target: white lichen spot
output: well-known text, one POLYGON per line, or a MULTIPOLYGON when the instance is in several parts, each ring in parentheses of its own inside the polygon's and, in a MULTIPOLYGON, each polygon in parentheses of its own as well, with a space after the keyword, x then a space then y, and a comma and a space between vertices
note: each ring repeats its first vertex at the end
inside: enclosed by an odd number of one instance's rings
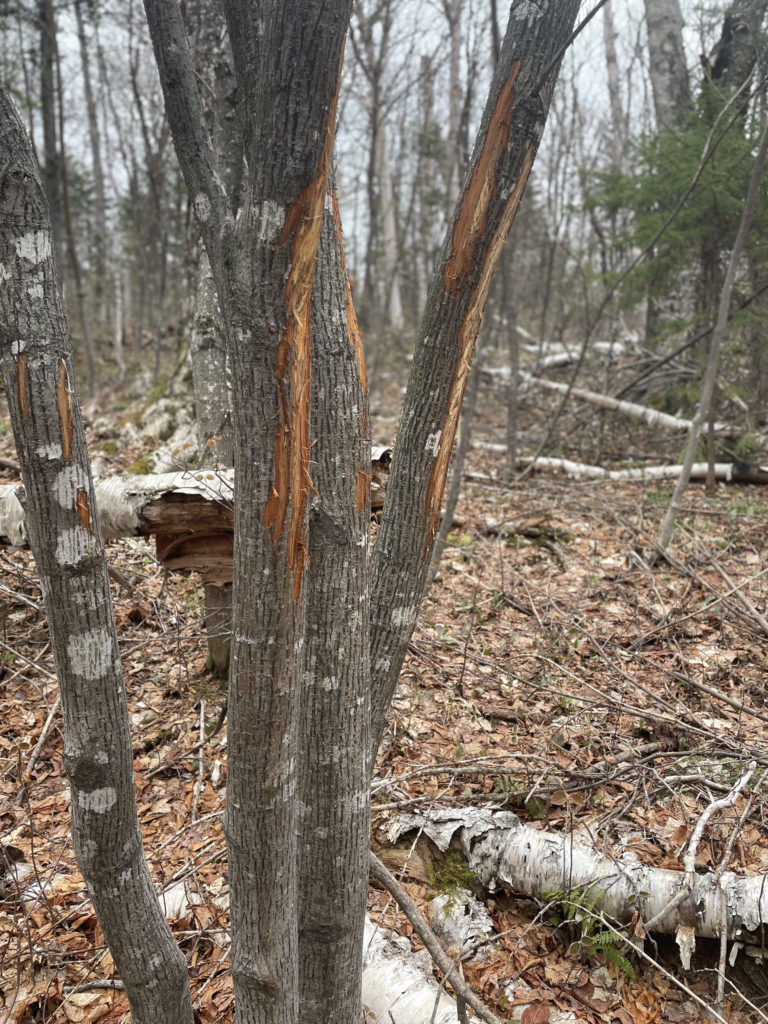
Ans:
POLYGON ((328 836, 328 829, 324 827, 319 827, 312 830, 317 838, 325 840, 328 836))
POLYGON ((333 213, 333 201, 330 192, 326 192, 324 203, 324 209, 328 212, 333 213))
POLYGON ((61 508, 74 508, 78 490, 87 488, 87 480, 85 470, 77 465, 67 465, 57 474, 54 484, 54 493, 61 508))
POLYGON ((117 797, 116 790, 112 787, 104 787, 87 792, 81 791, 78 794, 78 805, 84 810, 99 814, 103 814, 109 811, 117 801, 117 797))
POLYGON ((4 264, 0 263, 0 283, 10 279, 11 277, 11 272, 4 264))
POLYGON ((73 674, 82 676, 86 679, 93 680, 100 678, 113 669, 115 662, 115 656, 112 633, 106 628, 96 628, 71 637, 67 646, 70 668, 73 674))
POLYGON ((286 212, 283 206, 268 198, 261 206, 258 218, 258 237, 261 242, 271 242, 277 239, 284 225, 286 212))
POLYGON ((56 558, 59 565, 66 566, 77 565, 90 551, 93 541, 92 535, 80 525, 72 529, 64 530, 57 537, 56 558))
POLYGON ((40 446, 35 450, 38 457, 47 459, 49 461, 56 461, 62 459, 62 448, 60 443, 53 443, 40 446))
POLYGON ((415 608, 411 607, 394 608, 391 613, 391 624, 397 628, 410 625, 414 623, 416 618, 415 608))
POLYGON ((42 300, 44 297, 44 289, 42 284, 37 283, 27 287, 27 293, 30 298, 37 300, 42 300))
POLYGON ((527 20, 529 25, 543 16, 543 6, 532 0, 523 0, 518 5, 511 10, 510 17, 516 20, 527 20))
POLYGON ((51 256, 51 245, 50 234, 45 231, 32 231, 16 239, 15 246, 18 257, 34 264, 39 264, 51 256))
POLYGON ((95 753, 93 757, 94 761, 98 764, 105 765, 109 763, 109 757, 107 752, 102 750, 95 753))
POLYGON ((327 692, 330 692, 339 689, 339 682, 337 677, 332 676, 321 679, 321 688, 327 692))
POLYGON ((385 672, 389 670, 391 666, 391 662, 389 658, 381 657, 376 660, 374 667, 375 671, 378 672, 384 671, 385 672))
POLYGON ((26 346, 26 340, 21 338, 13 340, 11 344, 11 348, 12 354, 17 355, 21 354, 25 350, 26 346))
POLYGON ((438 430, 437 432, 429 434, 427 440, 425 448, 426 453, 435 457, 437 457, 442 430, 438 430))
POLYGON ((210 217, 211 211, 211 206, 210 201, 206 195, 201 192, 194 197, 193 204, 195 215, 200 223, 207 223, 210 217))

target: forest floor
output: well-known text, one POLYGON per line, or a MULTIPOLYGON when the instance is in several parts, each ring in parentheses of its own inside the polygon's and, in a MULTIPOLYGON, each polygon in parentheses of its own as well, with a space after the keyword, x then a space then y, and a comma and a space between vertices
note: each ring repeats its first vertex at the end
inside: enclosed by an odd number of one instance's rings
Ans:
MULTIPOLYGON (((503 456, 476 447, 470 454, 464 492, 438 578, 428 593, 401 678, 375 777, 373 844, 426 914, 433 897, 464 883, 484 901, 499 937, 463 965, 466 978, 498 1014, 532 1024, 561 1020, 684 1024, 708 1018, 695 996, 713 1006, 717 984, 718 943, 699 942, 692 971, 683 972, 672 937, 645 942, 646 960, 622 943, 594 941, 601 928, 588 916, 578 923, 558 902, 484 893, 452 858, 441 860, 424 840, 392 846, 388 829, 402 811, 493 805, 510 808, 533 828, 588 834, 596 848, 615 857, 631 853, 650 865, 682 871, 684 851, 706 807, 729 792, 750 759, 759 765, 747 789, 708 821, 695 861, 701 871, 726 865, 739 874, 768 874, 764 773, 768 764, 768 635, 768 488, 727 485, 708 495, 701 484, 689 487, 669 559, 649 565, 649 555, 672 485, 578 482, 551 473, 527 475, 510 487, 503 486, 503 456)), ((139 813, 151 869, 189 964, 200 1022, 231 1020, 232 987, 228 972, 226 865, 221 820, 226 784, 226 724, 199 753, 193 749, 218 719, 226 694, 206 672, 201 587, 195 577, 169 574, 157 564, 151 543, 132 539, 110 545, 109 557, 129 585, 112 583, 131 716, 139 813)), ((58 715, 40 750, 35 750, 58 694, 35 566, 28 551, 0 552, 0 959, 0 1022, 125 1021, 125 994, 109 985, 115 971, 76 865, 68 830, 69 798, 58 715)), ((605 459, 645 451, 664 461, 652 433, 591 414, 574 425, 569 456, 593 462, 599 424, 605 459)), ((723 1018, 740 1024, 765 1019, 766 992, 740 956, 727 972, 723 1018)), ((413 931, 385 893, 370 888, 370 914, 409 937, 413 931)), ((483 398, 479 427, 485 440, 503 440, 503 408, 493 393, 483 398)), ((0 418, 0 456, 15 457, 6 419, 0 418)), ((139 454, 128 446, 110 457, 116 473, 139 454)), ((380 417, 380 441, 390 441, 395 422, 380 417)), ((531 424, 545 414, 541 402, 525 414, 531 424)), ((679 438, 669 444, 670 462, 679 452, 679 438)))

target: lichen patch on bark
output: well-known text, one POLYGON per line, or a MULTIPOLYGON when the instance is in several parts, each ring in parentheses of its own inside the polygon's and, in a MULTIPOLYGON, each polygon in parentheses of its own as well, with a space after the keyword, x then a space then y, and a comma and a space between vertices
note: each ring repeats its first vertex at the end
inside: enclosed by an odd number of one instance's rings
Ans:
POLYGON ((470 180, 462 199, 453 230, 451 255, 444 268, 443 279, 444 291, 455 295, 471 273, 476 260, 477 249, 486 233, 490 205, 498 190, 498 178, 496 166, 499 158, 508 145, 511 125, 511 115, 515 97, 515 84, 522 63, 519 59, 514 64, 500 92, 491 117, 480 155, 474 166, 470 180))
POLYGON ((311 295, 334 137, 338 87, 330 107, 325 139, 315 175, 287 212, 279 241, 280 245, 291 244, 291 263, 284 291, 286 324, 278 350, 277 370, 280 417, 275 434, 275 454, 274 483, 264 509, 264 526, 272 529, 274 543, 280 539, 290 507, 291 513, 288 543, 288 564, 294 575, 294 599, 300 596, 303 569, 308 562, 306 528, 306 512, 309 493, 313 489, 309 473, 309 417, 311 356, 310 323, 311 295))
POLYGON ((66 361, 62 358, 59 362, 59 368, 56 387, 56 402, 60 420, 62 440, 62 457, 64 462, 70 461, 74 431, 74 424, 72 412, 71 399, 66 361))
POLYGON ((492 280, 506 240, 520 204, 536 154, 536 147, 532 144, 524 155, 518 179, 507 198, 495 232, 486 246, 478 279, 472 290, 459 332, 460 348, 451 383, 445 422, 437 442, 437 449, 427 485, 425 510, 429 525, 421 558, 426 559, 439 525, 441 507, 453 445, 458 425, 464 393, 471 369, 472 358, 492 280))
POLYGON ((27 376, 27 356, 23 354, 19 356, 17 363, 17 395, 21 414, 24 419, 28 418, 30 410, 29 411, 27 376))

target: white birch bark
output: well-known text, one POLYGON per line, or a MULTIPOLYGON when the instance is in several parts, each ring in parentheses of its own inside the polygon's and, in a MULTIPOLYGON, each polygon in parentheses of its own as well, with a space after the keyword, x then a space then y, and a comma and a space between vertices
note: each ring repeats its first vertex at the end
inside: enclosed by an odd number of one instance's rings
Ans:
POLYGON ((718 879, 714 872, 700 873, 665 869, 645 865, 628 853, 618 859, 602 855, 570 834, 557 834, 525 826, 512 812, 485 808, 462 810, 433 810, 427 818, 414 814, 399 815, 388 832, 392 841, 406 832, 420 828, 445 853, 454 837, 458 839, 469 867, 483 886, 492 891, 500 888, 541 899, 580 896, 613 921, 627 925, 638 912, 641 921, 653 921, 653 931, 674 935, 682 925, 701 937, 719 937, 727 910, 728 937, 744 941, 768 920, 768 883, 765 875, 741 876, 725 871, 718 879))

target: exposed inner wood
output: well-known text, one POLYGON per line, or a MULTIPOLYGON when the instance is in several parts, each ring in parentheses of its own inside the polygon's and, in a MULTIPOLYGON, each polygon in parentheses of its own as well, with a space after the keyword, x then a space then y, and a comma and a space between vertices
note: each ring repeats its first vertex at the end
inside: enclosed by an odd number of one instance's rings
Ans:
POLYGON ((29 407, 27 391, 27 355, 21 354, 18 359, 17 368, 17 387, 18 399, 22 417, 26 419, 29 415, 29 407))
MULTIPOLYGON (((441 506, 446 483, 451 454, 458 426, 464 393, 471 369, 473 353, 494 273, 499 262, 503 248, 521 201, 536 154, 536 147, 532 144, 524 155, 518 178, 506 201, 494 233, 485 248, 479 276, 470 294, 467 309, 459 331, 460 348, 451 383, 445 420, 438 442, 436 455, 428 480, 425 504, 425 514, 428 520, 428 528, 422 556, 424 560, 439 526, 441 506)), ((495 166, 487 171, 495 177, 495 166)), ((473 246, 473 252, 479 242, 479 237, 473 246)), ((469 193, 468 189, 462 207, 469 193)))
POLYGON ((315 175, 289 210, 281 233, 280 245, 291 243, 291 264, 285 287, 286 324, 278 351, 277 365, 280 417, 275 436, 275 476, 273 488, 265 507, 264 525, 272 528, 275 543, 281 537, 290 506, 291 512, 288 545, 288 564, 294 575, 294 597, 298 600, 304 566, 307 562, 306 512, 308 496, 312 488, 309 472, 310 433, 309 424, 311 356, 310 325, 311 295, 334 137, 339 84, 330 107, 325 140, 315 175))
POLYGON ((473 272, 477 250, 487 231, 489 207, 498 190, 498 178, 496 168, 499 157, 508 146, 515 95, 514 86, 522 63, 518 60, 514 64, 499 94, 489 125, 480 156, 475 165, 455 223, 452 238, 452 253, 444 268, 443 280, 444 290, 452 295, 458 292, 465 281, 473 272))
POLYGON ((76 495, 76 506, 77 514, 82 526, 90 532, 90 514, 87 490, 79 488, 76 495))
POLYGON ((60 420, 62 441, 62 457, 64 462, 70 462, 74 429, 68 375, 65 361, 62 357, 59 362, 59 368, 56 389, 56 402, 60 420))

